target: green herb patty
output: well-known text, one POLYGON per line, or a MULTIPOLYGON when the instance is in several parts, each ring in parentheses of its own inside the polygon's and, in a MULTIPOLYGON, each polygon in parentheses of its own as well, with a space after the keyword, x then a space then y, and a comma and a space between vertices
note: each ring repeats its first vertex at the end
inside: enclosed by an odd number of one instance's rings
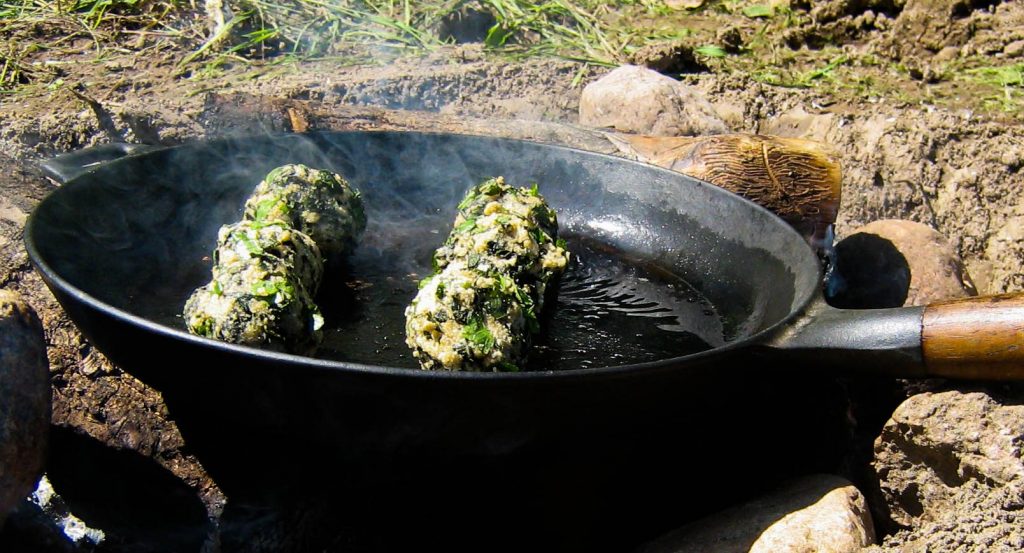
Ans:
POLYGON ((471 188, 460 205, 453 229, 442 246, 434 252, 435 273, 423 281, 420 291, 406 311, 406 341, 423 369, 518 371, 525 360, 532 334, 539 332, 537 314, 543 304, 547 288, 566 268, 570 256, 557 236, 556 215, 538 193, 537 188, 517 188, 507 185, 501 176, 471 188))

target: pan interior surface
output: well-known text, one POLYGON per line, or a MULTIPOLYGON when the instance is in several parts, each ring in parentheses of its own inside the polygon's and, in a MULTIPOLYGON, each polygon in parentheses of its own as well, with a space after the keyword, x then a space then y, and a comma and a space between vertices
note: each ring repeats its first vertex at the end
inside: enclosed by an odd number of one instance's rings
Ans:
POLYGON ((600 155, 524 142, 476 137, 406 133, 325 133, 213 141, 153 152, 120 160, 79 177, 44 201, 29 223, 28 242, 38 264, 78 291, 116 309, 185 332, 180 310, 193 290, 209 280, 212 251, 220 225, 240 220, 245 199, 268 169, 287 163, 303 163, 340 172, 363 193, 369 224, 359 247, 347 263, 326 273, 318 301, 327 321, 325 341, 316 356, 331 360, 397 367, 417 366, 404 343, 404 309, 415 294, 418 281, 429 273, 432 251, 444 241, 463 193, 471 186, 497 174, 522 187, 535 183, 556 212, 573 261, 542 320, 543 332, 534 345, 529 368, 550 370, 625 365, 677 358, 747 338, 785 319, 805 303, 817 286, 818 273, 813 255, 797 234, 767 212, 722 191, 679 174, 600 155))

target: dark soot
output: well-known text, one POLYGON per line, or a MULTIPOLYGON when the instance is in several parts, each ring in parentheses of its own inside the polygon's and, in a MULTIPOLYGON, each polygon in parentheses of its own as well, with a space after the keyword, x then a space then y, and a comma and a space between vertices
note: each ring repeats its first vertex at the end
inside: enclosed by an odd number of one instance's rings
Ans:
MULTIPOLYGON (((623 254, 578 236, 564 236, 574 257, 557 290, 557 298, 547 300, 541 321, 542 331, 534 340, 527 370, 559 370, 641 363, 691 354, 724 344, 722 323, 713 306, 693 286, 661 268, 629 261, 623 254)), ((417 368, 417 364, 405 343, 404 311, 417 292, 417 283, 427 272, 411 273, 389 261, 390 256, 370 255, 360 251, 344 270, 344 286, 337 286, 337 276, 326 275, 318 301, 326 320, 325 340, 315 357, 377 365, 417 368)))

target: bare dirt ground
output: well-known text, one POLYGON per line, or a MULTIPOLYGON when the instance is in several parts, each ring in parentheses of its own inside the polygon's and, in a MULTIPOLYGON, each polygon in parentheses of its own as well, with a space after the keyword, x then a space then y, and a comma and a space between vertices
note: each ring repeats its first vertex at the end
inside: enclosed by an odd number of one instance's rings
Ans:
MULTIPOLYGON (((26 216, 55 184, 43 178, 34 165, 42 159, 87 146, 118 140, 166 146, 230 131, 209 109, 211 93, 231 91, 266 97, 311 100, 326 108, 367 105, 487 117, 574 123, 581 88, 607 71, 560 59, 504 60, 485 53, 479 45, 452 46, 423 57, 397 60, 386 65, 350 66, 328 62, 280 64, 257 68, 244 65, 202 78, 179 73, 186 46, 148 40, 144 35, 128 35, 123 48, 97 59, 91 40, 84 36, 32 55, 36 70, 59 76, 60 83, 0 97, 0 284, 23 293, 44 320, 49 347, 54 399, 53 424, 90 438, 111 449, 137 453, 183 482, 214 516, 226 500, 187 449, 158 394, 108 362, 82 338, 31 268, 20 239, 26 216)), ((789 88, 771 85, 709 59, 696 64, 688 47, 650 50, 634 61, 683 73, 682 80, 704 91, 732 130, 816 138, 836 145, 843 154, 844 190, 837 230, 840 236, 869 221, 886 218, 907 218, 929 224, 951 238, 982 294, 1024 290, 1024 131, 1019 114, 983 108, 969 83, 934 77, 958 57, 987 56, 994 62, 1013 60, 1014 44, 1024 39, 1024 6, 1021 2, 832 0, 801 8, 813 17, 774 40, 780 50, 812 53, 826 42, 850 54, 869 54, 906 70, 890 79, 872 67, 862 67, 875 89, 898 92, 873 95, 852 87, 789 88)), ((911 529, 888 536, 886 551, 900 551, 902 544, 919 544, 926 538, 911 529)), ((982 521, 972 526, 944 528, 946 543, 971 542, 956 532, 973 532, 982 521)), ((749 38, 752 25, 736 18, 715 23, 749 38)), ((63 29, 42 24, 25 32, 57 39, 63 29)))

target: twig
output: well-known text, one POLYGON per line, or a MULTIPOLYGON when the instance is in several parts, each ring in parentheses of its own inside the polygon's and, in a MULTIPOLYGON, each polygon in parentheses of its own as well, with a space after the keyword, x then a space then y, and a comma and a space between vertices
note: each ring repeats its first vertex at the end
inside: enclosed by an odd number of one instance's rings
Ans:
POLYGON ((97 118, 100 127, 112 140, 121 141, 125 140, 123 135, 117 128, 109 111, 98 101, 88 96, 80 90, 81 85, 70 88, 71 92, 79 99, 88 105, 97 118))

